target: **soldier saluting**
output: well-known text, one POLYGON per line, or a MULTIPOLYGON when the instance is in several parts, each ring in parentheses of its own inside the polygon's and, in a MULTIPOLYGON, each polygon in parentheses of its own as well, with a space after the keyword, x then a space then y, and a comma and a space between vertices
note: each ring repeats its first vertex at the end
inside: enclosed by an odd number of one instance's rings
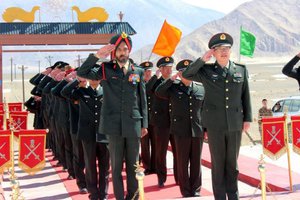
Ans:
POLYGON ((176 150, 177 164, 178 180, 182 197, 196 197, 200 196, 200 191, 202 182, 201 175, 201 156, 203 141, 203 130, 202 130, 200 113, 204 96, 204 88, 199 84, 193 82, 182 77, 182 71, 193 61, 185 59, 179 62, 176 67, 177 73, 170 78, 161 83, 155 90, 155 94, 160 97, 169 99, 171 105, 170 110, 170 116, 171 120, 170 125, 170 132, 174 137, 176 150), (179 75, 181 81, 176 79, 179 75))
POLYGON ((252 118, 250 96, 248 82, 248 74, 245 66, 230 61, 231 47, 233 43, 232 37, 226 33, 218 33, 211 38, 208 45, 210 50, 205 53, 203 57, 190 64, 188 68, 182 73, 183 77, 192 80, 202 82, 205 89, 205 96, 202 113, 202 124, 207 130, 209 146, 211 154, 212 166, 212 180, 214 196, 216 200, 226 200, 226 195, 229 200, 239 199, 237 179, 239 174, 237 162, 241 141, 241 134, 243 130, 248 131, 252 118), (216 62, 212 64, 205 63, 213 56, 216 58, 216 62))
POLYGON ((109 44, 99 49, 96 54, 91 54, 78 70, 77 75, 84 78, 94 80, 101 80, 101 84, 103 88, 103 102, 101 111, 99 133, 108 135, 111 163, 114 194, 117 200, 124 200, 124 189, 122 177, 123 159, 126 164, 127 186, 127 194, 125 199, 138 199, 138 183, 135 177, 135 169, 134 165, 139 161, 139 154, 140 138, 147 134, 147 128, 148 124, 147 115, 147 105, 145 88, 145 84, 143 78, 143 70, 139 68, 129 59, 129 55, 132 48, 132 40, 127 34, 123 33, 112 37, 109 44), (93 67, 100 58, 105 58, 111 54, 111 61, 102 63, 98 70, 93 67))

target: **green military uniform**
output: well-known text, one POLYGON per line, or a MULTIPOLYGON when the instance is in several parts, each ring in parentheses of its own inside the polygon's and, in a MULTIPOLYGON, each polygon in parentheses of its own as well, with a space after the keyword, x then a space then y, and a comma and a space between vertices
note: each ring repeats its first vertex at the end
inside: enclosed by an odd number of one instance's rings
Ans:
MULTIPOLYGON (((148 124, 148 134, 144 136, 141 140, 141 154, 142 162, 144 170, 144 174, 146 175, 154 173, 156 169, 155 166, 155 140, 153 130, 153 126, 150 124, 148 124)), ((148 117, 149 120, 150 118, 151 113, 151 109, 153 102, 154 94, 151 92, 147 91, 146 93, 147 97, 148 117)), ((141 63, 139 65, 144 71, 148 70, 152 70, 153 66, 153 62, 146 61, 141 63)), ((146 87, 146 88, 149 80, 146 83, 145 81, 146 87)))
POLYGON ((262 134, 262 130, 261 125, 262 121, 261 123, 262 120, 260 120, 264 117, 268 117, 273 115, 271 109, 265 107, 261 107, 259 110, 258 115, 258 122, 260 135, 262 134))
MULTIPOLYGON (((164 183, 166 182, 167 176, 167 163, 166 159, 169 142, 170 141, 172 147, 173 159, 173 165, 175 182, 178 183, 177 174, 177 169, 176 150, 174 138, 170 134, 170 119, 169 106, 170 106, 168 98, 162 98, 154 95, 156 88, 165 80, 162 76, 159 78, 155 75, 147 82, 146 87, 147 94, 153 94, 153 101, 152 103, 149 123, 153 126, 153 130, 155 142, 155 151, 156 153, 155 158, 155 162, 156 172, 158 179, 158 184, 159 188, 164 187, 164 183)), ((172 66, 175 60, 171 57, 163 57, 158 60, 157 65, 158 68, 169 66, 172 66)))
POLYGON ((251 122, 252 118, 249 88, 248 83, 248 74, 245 66, 230 61, 228 70, 226 71, 219 66, 217 62, 213 64, 206 64, 203 60, 199 58, 188 67, 183 73, 183 77, 195 81, 202 82, 205 89, 205 96, 202 113, 202 121, 203 127, 207 128, 209 145, 211 154, 212 164, 212 178, 214 195, 216 200, 226 200, 226 193, 229 200, 238 199, 238 189, 237 185, 238 169, 237 161, 241 140, 241 134, 243 127, 243 122, 251 122))
MULTIPOLYGON (((143 70, 139 68, 131 62, 125 75, 117 62, 113 61, 102 63, 102 64, 99 70, 94 68, 93 67, 98 60, 92 53, 78 70, 77 75, 87 79, 96 80, 101 80, 101 84, 103 88, 103 101, 100 118, 100 127, 99 132, 108 135, 109 141, 109 149, 111 158, 112 174, 114 194, 117 200, 124 199, 124 193, 122 173, 123 165, 123 161, 124 159, 126 164, 127 186, 127 194, 126 199, 132 199, 138 189, 138 183, 135 177, 135 168, 134 166, 139 159, 139 149, 141 133, 141 128, 147 128, 148 124, 146 95, 145 88, 145 84, 143 80, 143 70)), ((138 195, 136 195, 134 199, 138 199, 138 195)), ((121 37, 117 35, 119 39, 121 37)))
POLYGON ((178 180, 182 197, 192 197, 199 196, 202 183, 201 174, 201 156, 203 141, 203 131, 201 125, 201 121, 200 112, 204 95, 204 88, 200 85, 193 83, 189 86, 185 86, 182 82, 177 80, 173 82, 172 80, 168 79, 158 86, 156 90, 156 95, 169 99, 171 104, 170 113, 171 121, 170 132, 174 137, 176 148, 177 166, 178 180))

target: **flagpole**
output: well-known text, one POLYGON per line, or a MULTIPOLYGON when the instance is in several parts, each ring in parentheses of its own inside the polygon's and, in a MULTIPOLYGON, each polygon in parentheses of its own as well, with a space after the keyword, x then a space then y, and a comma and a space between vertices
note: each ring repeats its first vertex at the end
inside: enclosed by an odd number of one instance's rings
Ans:
POLYGON ((242 24, 240 27, 240 31, 239 36, 240 34, 240 40, 238 52, 238 62, 241 63, 241 56, 240 52, 241 48, 241 40, 242 42, 241 38, 242 24))
POLYGON ((148 59, 149 62, 152 55, 152 50, 148 59))
MULTIPOLYGON (((290 157, 289 144, 288 128, 287 127, 286 120, 285 118, 285 134, 286 132, 285 136, 285 140, 287 151, 288 166, 289 178, 290 188, 290 192, 293 192, 292 176, 291 167, 290 157)), ((285 117, 286 119, 287 118, 287 113, 285 110, 285 117)))

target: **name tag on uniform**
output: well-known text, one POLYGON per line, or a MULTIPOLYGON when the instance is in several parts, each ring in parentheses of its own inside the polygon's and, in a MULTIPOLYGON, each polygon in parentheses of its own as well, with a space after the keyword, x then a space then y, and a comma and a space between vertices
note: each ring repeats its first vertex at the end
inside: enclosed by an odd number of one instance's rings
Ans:
POLYGON ((130 74, 129 77, 128 81, 133 83, 134 84, 138 83, 139 81, 140 83, 140 78, 139 74, 130 74))
POLYGON ((88 95, 84 95, 84 98, 90 98, 90 96, 88 95))
POLYGON ((182 95, 184 93, 182 92, 178 92, 178 95, 182 95))

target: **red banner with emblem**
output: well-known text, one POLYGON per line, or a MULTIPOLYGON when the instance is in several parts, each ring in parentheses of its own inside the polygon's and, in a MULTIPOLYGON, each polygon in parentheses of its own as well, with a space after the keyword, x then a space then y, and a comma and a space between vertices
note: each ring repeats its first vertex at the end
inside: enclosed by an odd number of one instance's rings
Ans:
POLYGON ((293 151, 296 153, 300 154, 300 116, 291 116, 291 120, 292 134, 293 151))
POLYGON ((10 167, 11 167, 12 163, 11 148, 11 131, 9 130, 0 130, 0 173, 3 173, 4 170, 10 167))
POLYGON ((46 137, 46 132, 45 128, 40 130, 23 130, 16 132, 16 136, 20 137, 19 138, 19 151, 18 164, 20 168, 29 174, 32 175, 41 170, 45 167, 45 159, 46 137))
POLYGON ((4 130, 5 129, 4 126, 5 119, 5 115, 4 111, 1 111, 0 109, 0 130, 4 130))
POLYGON ((4 107, 4 103, 0 103, 0 112, 4 112, 5 111, 4 107))
POLYGON ((7 129, 11 128, 15 131, 22 130, 26 130, 27 128, 27 124, 28 112, 24 111, 19 111, 13 112, 13 111, 9 113, 9 119, 7 119, 7 129))
POLYGON ((20 102, 16 102, 18 103, 8 103, 8 110, 9 112, 14 111, 22 111, 22 103, 20 102))
POLYGON ((262 118, 262 138, 263 150, 264 154, 271 158, 275 160, 282 156, 287 150, 285 140, 285 134, 286 130, 285 125, 285 121, 286 117, 284 116, 282 117, 278 117, 262 118))

